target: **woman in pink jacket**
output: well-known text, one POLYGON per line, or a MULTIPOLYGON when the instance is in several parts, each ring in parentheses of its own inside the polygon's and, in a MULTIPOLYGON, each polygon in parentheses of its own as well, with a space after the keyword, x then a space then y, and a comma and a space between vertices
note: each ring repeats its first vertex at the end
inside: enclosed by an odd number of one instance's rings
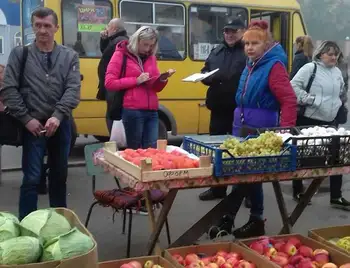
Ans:
POLYGON ((108 91, 118 91, 125 90, 123 101, 122 120, 124 125, 128 147, 132 149, 155 147, 158 136, 158 100, 157 93, 163 90, 167 83, 167 79, 176 71, 171 70, 161 75, 158 69, 155 55, 158 47, 158 32, 149 26, 143 26, 132 35, 128 41, 123 41, 118 44, 106 71, 105 86, 108 91), (123 61, 126 55, 126 66, 124 75, 121 76, 123 61))

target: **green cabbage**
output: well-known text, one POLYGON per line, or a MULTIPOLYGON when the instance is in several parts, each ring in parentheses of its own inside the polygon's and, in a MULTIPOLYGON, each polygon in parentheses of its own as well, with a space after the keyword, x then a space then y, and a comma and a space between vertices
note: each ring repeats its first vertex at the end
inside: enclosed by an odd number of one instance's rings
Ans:
POLYGON ((41 259, 42 262, 46 261, 59 260, 70 258, 76 256, 82 255, 90 251, 93 247, 94 243, 90 237, 80 232, 77 228, 73 228, 72 230, 65 234, 55 238, 46 244, 41 259))
POLYGON ((52 239, 56 237, 66 233, 70 231, 71 229, 70 223, 68 221, 64 216, 58 213, 53 209, 41 209, 43 210, 38 210, 31 213, 24 218, 20 223, 21 227, 21 236, 32 236, 41 239, 43 244, 52 239))
POLYGON ((10 239, 0 243, 0 264, 5 265, 16 265, 33 263, 37 262, 40 257, 42 250, 39 240, 37 238, 25 236, 21 236, 23 237, 18 237, 10 239))
POLYGON ((9 213, 4 212, 0 212, 0 242, 2 242, 9 239, 17 237, 20 235, 19 220, 13 215, 9 213))

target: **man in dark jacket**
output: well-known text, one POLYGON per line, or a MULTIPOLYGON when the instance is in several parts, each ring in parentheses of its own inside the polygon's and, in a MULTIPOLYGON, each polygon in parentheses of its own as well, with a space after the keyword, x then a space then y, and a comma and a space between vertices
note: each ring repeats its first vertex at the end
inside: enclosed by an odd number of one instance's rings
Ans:
POLYGON ((112 57, 115 50, 117 44, 121 41, 128 39, 127 33, 125 29, 124 24, 122 20, 118 18, 113 18, 109 23, 105 31, 101 32, 100 48, 102 55, 98 68, 99 84, 99 89, 96 98, 100 100, 107 100, 107 113, 106 111, 107 126, 110 134, 112 128, 113 120, 112 118, 109 118, 108 111, 111 104, 111 100, 113 100, 114 92, 108 92, 104 86, 105 82, 105 74, 109 63, 112 57))
MULTIPOLYGON (((241 74, 246 65, 246 57, 244 51, 244 45, 241 40, 246 27, 244 23, 241 19, 235 19, 228 21, 223 30, 224 34, 224 42, 212 50, 206 61, 202 72, 209 72, 218 68, 218 72, 206 79, 202 81, 205 85, 209 86, 206 99, 206 106, 211 112, 209 133, 212 135, 219 135, 232 134, 233 114, 236 107, 235 100, 236 92, 241 74)), ((203 201, 226 197, 227 187, 215 187, 204 192, 198 197, 203 201)))

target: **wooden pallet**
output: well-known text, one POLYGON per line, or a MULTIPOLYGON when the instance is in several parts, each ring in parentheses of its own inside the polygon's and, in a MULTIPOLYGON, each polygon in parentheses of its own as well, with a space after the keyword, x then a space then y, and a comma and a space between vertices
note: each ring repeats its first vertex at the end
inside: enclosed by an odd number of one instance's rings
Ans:
MULTIPOLYGON (((116 143, 112 141, 113 142, 106 142, 103 150, 104 152, 104 159, 111 164, 129 174, 135 178, 142 182, 147 182, 167 180, 180 179, 189 179, 205 177, 209 177, 213 175, 213 166, 211 163, 211 156, 201 156, 199 162, 199 168, 175 169, 152 171, 152 158, 146 158, 141 161, 141 167, 138 166, 126 160, 120 156, 117 152, 117 148, 116 143)), ((167 140, 157 140, 157 148, 161 150, 165 150, 167 145, 167 140)))

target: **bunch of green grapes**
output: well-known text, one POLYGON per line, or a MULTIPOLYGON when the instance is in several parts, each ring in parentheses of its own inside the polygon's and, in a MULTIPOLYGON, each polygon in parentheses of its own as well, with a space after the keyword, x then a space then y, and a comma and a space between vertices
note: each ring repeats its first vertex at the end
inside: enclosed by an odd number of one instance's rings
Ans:
MULTIPOLYGON (((245 141, 241 142, 238 139, 232 138, 225 140, 223 144, 219 148, 228 150, 230 154, 236 157, 244 157, 242 156, 248 157, 261 156, 276 155, 280 154, 281 149, 283 145, 283 141, 282 137, 273 132, 265 132, 258 137, 249 139, 245 141)), ((225 158, 230 157, 228 153, 224 153, 223 156, 225 158)))

